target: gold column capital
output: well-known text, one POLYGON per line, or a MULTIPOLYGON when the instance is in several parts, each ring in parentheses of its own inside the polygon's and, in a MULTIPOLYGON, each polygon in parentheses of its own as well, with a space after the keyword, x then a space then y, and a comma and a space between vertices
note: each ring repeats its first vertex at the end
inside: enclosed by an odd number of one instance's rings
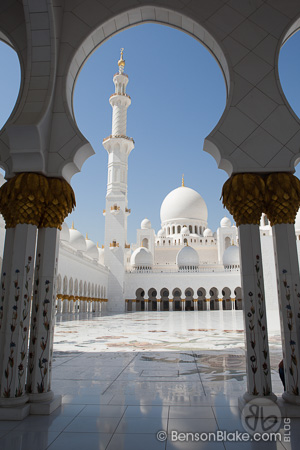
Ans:
POLYGON ((266 176, 265 185, 266 185, 265 200, 265 211, 270 221, 271 226, 278 224, 294 224, 296 215, 300 205, 300 181, 293 173, 280 172, 278 173, 272 173, 266 176))
POLYGON ((0 189, 0 210, 6 223, 6 228, 13 228, 20 224, 31 224, 41 228, 56 228, 60 229, 65 217, 72 211, 76 204, 73 189, 65 180, 57 178, 49 178, 40 174, 27 172, 25 173, 19 173, 2 185, 0 189))
POLYGON ((233 175, 224 183, 222 191, 222 197, 223 204, 233 216, 237 226, 244 224, 254 224, 259 225, 261 216, 264 209, 265 186, 265 182, 262 175, 251 173, 242 173, 233 175))

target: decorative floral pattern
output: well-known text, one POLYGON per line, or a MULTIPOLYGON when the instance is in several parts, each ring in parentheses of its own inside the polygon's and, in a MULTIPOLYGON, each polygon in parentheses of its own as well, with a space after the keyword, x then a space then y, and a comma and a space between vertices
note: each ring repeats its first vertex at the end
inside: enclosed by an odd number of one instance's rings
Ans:
MULTIPOLYGON (((282 280, 285 291, 286 305, 285 307, 286 311, 287 325, 289 332, 289 342, 291 351, 290 354, 290 361, 285 363, 289 365, 288 366, 289 372, 291 377, 290 378, 292 381, 291 388, 294 395, 299 395, 298 380, 299 376, 298 369, 298 363, 296 353, 296 342, 292 338, 292 334, 295 332, 294 327, 294 318, 292 309, 291 304, 291 294, 290 287, 287 281, 287 270, 284 269, 282 270, 283 276, 282 280)), ((297 285, 295 285, 295 289, 297 290, 297 285)), ((299 294, 296 295, 299 297, 299 294)))
POLYGON ((28 372, 29 370, 28 380, 26 388, 27 393, 32 393, 32 374, 34 370, 34 366, 36 346, 38 326, 38 322, 37 318, 39 309, 39 281, 40 259, 41 256, 39 252, 36 259, 34 288, 33 295, 33 299, 32 314, 31 323, 30 344, 28 364, 28 372))
POLYGON ((6 274, 7 273, 3 272, 1 282, 1 291, 0 316, 0 329, 1 331, 4 312, 5 295, 6 291, 6 274))
POLYGON ((3 396, 9 399, 12 395, 11 389, 14 377, 14 371, 16 366, 18 355, 14 354, 17 347, 15 334, 18 327, 19 327, 20 349, 20 360, 17 369, 17 373, 18 383, 14 395, 15 397, 19 397, 23 395, 23 378, 25 374, 25 366, 24 368, 27 352, 27 348, 28 328, 27 324, 29 316, 30 304, 30 273, 32 261, 32 257, 28 256, 27 263, 25 267, 24 288, 24 292, 22 301, 20 301, 21 294, 20 293, 21 289, 19 284, 20 270, 18 269, 15 270, 15 277, 13 282, 14 290, 14 302, 12 309, 10 327, 11 334, 10 337, 10 351, 4 374, 6 381, 6 385, 4 389, 3 396), (21 312, 19 316, 19 311, 21 312))
POLYGON ((250 301, 250 306, 249 311, 247 314, 248 318, 249 338, 252 351, 250 358, 250 362, 253 378, 253 384, 252 395, 257 395, 259 394, 256 383, 256 376, 260 363, 264 377, 263 395, 270 395, 271 391, 269 380, 269 358, 268 339, 266 327, 265 304, 261 266, 260 255, 256 255, 255 271, 256 275, 257 299, 251 291, 248 294, 250 301), (255 337, 256 332, 259 332, 260 338, 260 343, 262 346, 262 359, 258 358, 256 345, 257 343, 255 337))

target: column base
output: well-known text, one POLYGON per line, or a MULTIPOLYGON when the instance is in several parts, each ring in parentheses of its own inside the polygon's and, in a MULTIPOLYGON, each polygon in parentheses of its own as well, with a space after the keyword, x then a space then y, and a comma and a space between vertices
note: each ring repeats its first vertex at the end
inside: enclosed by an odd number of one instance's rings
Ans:
MULTIPOLYGON (((270 406, 272 403, 276 405, 277 400, 277 396, 276 395, 272 393, 268 396, 256 396, 252 395, 247 392, 244 395, 239 397, 238 400, 238 406, 240 411, 242 412, 245 407, 249 402, 253 402, 254 403, 256 399, 258 403, 261 406, 270 406)), ((258 407, 257 412, 258 410, 258 416, 256 417, 259 417, 259 411, 263 411, 263 409, 258 407)))
POLYGON ((298 396, 291 394, 287 392, 283 392, 282 397, 282 398, 285 402, 297 405, 300 405, 300 396, 298 396))
MULTIPOLYGON (((54 395, 56 396, 52 396, 52 399, 47 401, 40 401, 34 402, 29 404, 30 408, 30 414, 35 415, 49 415, 60 406, 61 406, 62 402, 62 395, 54 395)), ((40 394, 32 394, 35 395, 42 395, 40 394)))
POLYGON ((0 420, 12 420, 20 421, 27 417, 30 413, 30 406, 27 402, 27 404, 18 406, 6 407, 0 407, 0 420))

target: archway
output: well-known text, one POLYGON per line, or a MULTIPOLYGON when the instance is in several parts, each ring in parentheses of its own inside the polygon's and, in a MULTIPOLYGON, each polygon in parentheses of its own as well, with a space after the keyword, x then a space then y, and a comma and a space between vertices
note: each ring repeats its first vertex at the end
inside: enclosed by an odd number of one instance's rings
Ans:
POLYGON ((148 310, 151 311, 157 311, 157 292, 155 288, 150 288, 148 291, 148 310))
POLYGON ((206 309, 206 291, 203 287, 199 287, 197 291, 197 296, 198 310, 202 310, 206 309))
POLYGON ((136 311, 144 311, 145 309, 145 302, 144 295, 145 297, 145 292, 142 288, 138 288, 136 291, 136 311))
POLYGON ((237 310, 241 310, 243 309, 242 292, 241 287, 236 287, 234 291, 235 299, 235 309, 237 310))
POLYGON ((169 311, 169 290, 166 288, 162 288, 160 292, 161 302, 161 310, 164 311, 169 311))
POLYGON ((209 295, 210 293, 210 310, 215 310, 219 309, 219 305, 218 290, 216 287, 212 287, 210 290, 209 295))
POLYGON ((185 291, 185 310, 188 311, 193 311, 194 309, 194 293, 193 289, 189 287, 185 291))
POLYGON ((231 300, 231 291, 228 287, 224 287, 222 290, 222 300, 223 310, 228 310, 233 309, 234 304, 233 303, 231 300))
POLYGON ((182 310, 181 299, 182 292, 181 291, 179 288, 175 288, 172 293, 173 299, 173 310, 176 311, 180 311, 182 310))

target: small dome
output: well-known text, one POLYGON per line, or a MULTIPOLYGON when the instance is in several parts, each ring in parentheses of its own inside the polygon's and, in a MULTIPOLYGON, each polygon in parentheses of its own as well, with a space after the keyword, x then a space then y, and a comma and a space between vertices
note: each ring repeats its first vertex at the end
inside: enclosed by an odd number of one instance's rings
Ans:
POLYGON ((151 229, 151 223, 149 219, 145 218, 141 223, 141 229, 151 229))
POLYGON ((183 227, 181 230, 181 234, 184 235, 190 235, 190 232, 188 228, 187 227, 183 227))
POLYGON ((213 233, 211 229, 208 228, 207 227, 203 233, 203 236, 206 237, 213 237, 213 233))
POLYGON ((157 237, 166 237, 166 234, 164 229, 160 229, 157 234, 157 237))
POLYGON ((199 258, 198 254, 196 250, 189 246, 184 246, 178 253, 176 259, 176 263, 179 268, 182 267, 187 267, 191 266, 198 267, 199 265, 199 258))
POLYGON ((98 252, 98 262, 102 265, 104 265, 104 249, 102 248, 97 248, 98 252))
POLYGON ((99 256, 97 247, 95 243, 89 239, 86 239, 86 249, 87 247, 86 253, 88 256, 94 259, 98 259, 99 256))
POLYGON ((70 235, 70 239, 69 241, 70 245, 76 249, 77 250, 85 252, 86 250, 86 241, 84 237, 78 230, 74 229, 70 229, 69 231, 70 235))
POLYGON ((60 232, 60 240, 66 241, 69 242, 70 238, 70 234, 68 226, 65 222, 63 222, 61 231, 60 232))
POLYGON ((226 269, 226 267, 235 266, 240 266, 239 252, 239 248, 235 245, 230 245, 225 251, 223 255, 223 264, 226 269))
POLYGON ((296 231, 300 231, 300 209, 299 209, 296 216, 295 221, 295 229, 296 231))
POLYGON ((224 216, 220 222, 220 226, 223 228, 224 227, 231 227, 231 223, 230 219, 225 216, 224 216))
POLYGON ((135 250, 131 256, 131 260, 130 260, 132 267, 152 267, 153 265, 153 258, 152 254, 147 248, 143 247, 140 247, 135 250))

